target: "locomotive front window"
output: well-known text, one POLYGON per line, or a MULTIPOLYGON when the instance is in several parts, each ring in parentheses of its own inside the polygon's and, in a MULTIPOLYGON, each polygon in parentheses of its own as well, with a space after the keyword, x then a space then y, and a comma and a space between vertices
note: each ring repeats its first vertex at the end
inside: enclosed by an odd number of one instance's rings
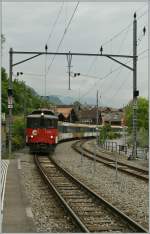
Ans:
POLYGON ((33 118, 27 118, 27 128, 39 128, 40 123, 40 119, 36 118, 37 119, 33 118))
POLYGON ((57 120, 53 119, 39 118, 27 118, 27 128, 57 128, 57 120))
POLYGON ((45 128, 57 128, 57 120, 53 119, 45 119, 45 128))

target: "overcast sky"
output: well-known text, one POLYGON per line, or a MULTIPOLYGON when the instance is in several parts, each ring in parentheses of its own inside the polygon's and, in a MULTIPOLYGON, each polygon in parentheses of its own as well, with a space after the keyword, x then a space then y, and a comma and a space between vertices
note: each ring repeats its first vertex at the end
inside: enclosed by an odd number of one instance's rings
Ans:
MULTIPOLYGON (((132 25, 134 12, 137 11, 137 22, 138 28, 137 32, 138 44, 138 52, 137 87, 140 92, 140 96, 148 97, 148 33, 143 37, 142 30, 145 25, 148 32, 148 6, 147 1, 144 2, 108 2, 104 3, 100 2, 80 2, 76 10, 69 27, 59 48, 59 52, 73 52, 98 53, 102 44, 103 46, 103 53, 132 55, 133 51, 133 29, 132 25)), ((104 57, 97 58, 93 57, 73 56, 71 66, 72 72, 78 72, 82 75, 76 78, 71 78, 71 90, 68 89, 67 60, 65 56, 56 56, 51 66, 50 66, 53 56, 39 56, 38 58, 14 67, 13 73, 22 72, 25 74, 18 78, 25 81, 27 85, 31 86, 41 95, 45 95, 45 66, 47 71, 46 82, 46 95, 57 95, 70 96, 93 105, 96 101, 96 91, 99 90, 99 97, 100 105, 104 105, 118 107, 125 105, 132 99, 133 79, 132 71, 104 57)), ((55 52, 77 4, 77 2, 52 2, 12 3, 8 2, 2 4, 2 32, 6 38, 6 42, 3 47, 3 57, 2 64, 8 72, 9 66, 9 58, 8 53, 10 46, 16 51, 44 51, 45 44, 48 43, 48 52, 55 52)), ((14 63, 28 57, 23 55, 14 55, 14 63)), ((125 63, 129 60, 125 58, 120 60, 125 63)), ((132 60, 127 64, 132 66, 132 60)))

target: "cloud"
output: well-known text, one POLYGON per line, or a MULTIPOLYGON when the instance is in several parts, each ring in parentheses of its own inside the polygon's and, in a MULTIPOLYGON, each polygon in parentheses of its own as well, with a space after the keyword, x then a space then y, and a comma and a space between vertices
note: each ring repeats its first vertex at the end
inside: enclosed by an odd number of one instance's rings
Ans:
MULTIPOLYGON (((137 15, 143 14, 147 8, 146 3, 134 2, 120 2, 108 3, 96 2, 92 3, 84 2, 80 2, 78 9, 65 36, 59 51, 68 52, 68 51, 77 52, 96 53, 104 42, 104 53, 111 53, 128 54, 132 53, 132 23, 134 11, 138 9, 137 15), (128 28, 118 37, 106 44, 105 42, 126 27, 131 23, 131 27, 128 28)), ((52 28, 53 23, 62 3, 58 2, 45 2, 41 3, 37 2, 27 3, 12 3, 3 3, 3 32, 6 37, 6 41, 3 53, 3 65, 8 70, 9 66, 8 61, 9 61, 8 52, 10 45, 16 50, 34 51, 43 51, 49 34, 52 28)), ((120 106, 129 100, 132 96, 132 87, 128 91, 128 79, 126 79, 127 73, 126 69, 122 67, 121 78, 117 77, 117 72, 112 74, 104 80, 100 81, 87 77, 71 78, 71 83, 72 91, 68 94, 78 96, 79 92, 82 97, 85 93, 84 101, 95 102, 95 94, 97 89, 103 93, 104 102, 110 105, 120 106), (121 91, 112 100, 111 98, 123 81, 125 79, 125 85, 121 87, 121 91)), ((120 66, 106 58, 78 57, 73 56, 72 61, 72 71, 79 72, 85 74, 87 73, 102 78, 112 70, 120 66), (95 58, 95 61, 90 70, 91 63, 95 58)), ((67 65, 67 61, 65 56, 56 56, 52 66, 47 77, 47 93, 57 93, 66 94, 68 86, 67 65)), ((48 45, 48 51, 55 51, 58 45, 75 7, 76 3, 70 2, 64 4, 63 9, 48 45)), ((45 61, 45 55, 18 66, 14 68, 14 73, 21 69, 25 73, 44 73, 45 61)), ((141 94, 147 96, 148 91, 147 84, 148 80, 147 63, 147 59, 138 60, 138 88, 141 94)), ((26 83, 33 87, 42 95, 44 88, 44 82, 35 77, 25 76, 22 79, 26 80, 26 83)), ((138 20, 138 37, 143 27, 148 21, 146 14, 138 20)), ((147 49, 147 40, 148 36, 142 39, 138 52, 147 49)), ((18 61, 23 59, 28 56, 24 56, 14 55, 14 61, 18 61)), ((53 56, 47 56, 47 67, 50 63, 53 56)))

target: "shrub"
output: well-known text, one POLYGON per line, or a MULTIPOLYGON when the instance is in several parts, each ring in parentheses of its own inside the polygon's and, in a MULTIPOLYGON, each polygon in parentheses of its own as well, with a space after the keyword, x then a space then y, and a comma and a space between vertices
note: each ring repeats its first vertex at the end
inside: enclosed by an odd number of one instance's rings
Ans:
POLYGON ((14 117, 13 126, 13 137, 12 142, 13 150, 14 150, 24 147, 25 143, 25 125, 24 116, 16 116, 18 117, 14 117))

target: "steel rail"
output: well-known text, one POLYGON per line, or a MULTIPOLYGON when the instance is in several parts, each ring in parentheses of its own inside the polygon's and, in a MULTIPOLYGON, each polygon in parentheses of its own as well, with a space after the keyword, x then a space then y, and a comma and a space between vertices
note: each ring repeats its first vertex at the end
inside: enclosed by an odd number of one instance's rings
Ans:
MULTIPOLYGON (((123 223, 127 225, 131 228, 132 231, 141 232, 147 233, 149 231, 137 223, 133 220, 118 209, 101 197, 87 186, 77 179, 72 175, 65 169, 61 166, 61 168, 54 160, 50 159, 55 166, 61 171, 62 171, 63 175, 70 179, 77 184, 87 192, 87 193, 93 195, 91 196, 96 198, 95 199, 99 200, 99 201, 108 208, 105 209, 111 210, 113 214, 117 215, 117 216, 121 217, 123 223)), ((51 186, 59 198, 63 203, 67 209, 71 214, 74 219, 75 217, 75 219, 79 225, 81 225, 82 230, 85 232, 90 232, 86 226, 84 225, 80 219, 75 213, 69 206, 67 203, 59 193, 54 185, 51 186)), ((52 184, 51 180, 49 179, 47 175, 45 177, 48 183, 52 184)), ((36 162, 38 160, 36 156, 35 158, 36 162)), ((45 173, 43 171, 42 173, 43 177, 45 173)), ((40 164, 38 167, 41 168, 40 164)))
MULTIPOLYGON (((97 154, 98 153, 95 154, 91 151, 87 149, 84 147, 83 146, 84 143, 81 143, 83 145, 77 145, 80 144, 79 142, 76 142, 72 144, 72 148, 79 153, 83 155, 91 160, 93 160, 93 153, 95 157, 96 155, 95 161, 102 163, 109 167, 114 168, 115 168, 115 165, 112 164, 115 164, 115 160, 108 158, 104 157, 106 156, 100 155, 103 154, 102 151, 101 154, 97 154)), ((117 169, 127 174, 131 174, 131 175, 141 179, 148 182, 149 180, 148 171, 141 168, 137 168, 136 166, 131 165, 118 161, 117 160, 118 167, 117 169), (139 172, 144 172, 145 174, 146 175, 138 174, 138 172, 139 172)), ((105 154, 108 155, 106 152, 105 154)))
MULTIPOLYGON (((130 163, 126 163, 119 161, 118 162, 119 165, 128 167, 130 169, 137 171, 142 172, 146 174, 146 176, 148 176, 149 171, 147 171, 149 170, 145 168, 145 169, 137 167, 133 165, 128 164, 130 163)), ((92 153, 92 152, 84 147, 82 143, 82 146, 81 146, 83 150, 88 151, 86 152, 92 153)), ((109 161, 109 158, 106 158, 106 161, 108 159, 109 161)), ((109 155, 107 153, 104 154, 109 155)), ((148 178, 148 177, 146 177, 147 180, 148 178)), ((99 154, 96 155, 99 156, 99 154)), ((112 161, 115 162, 115 160, 112 161)), ((145 179, 145 177, 143 178, 145 179)))
POLYGON ((73 218, 77 223, 83 232, 88 233, 89 233, 89 230, 87 228, 82 222, 79 218, 67 203, 63 198, 59 192, 58 192, 56 188, 53 184, 49 177, 46 174, 41 166, 39 160, 38 162, 38 158, 35 154, 34 156, 34 160, 42 176, 50 188, 52 188, 54 192, 57 196, 61 202, 67 210, 71 215, 73 218))

